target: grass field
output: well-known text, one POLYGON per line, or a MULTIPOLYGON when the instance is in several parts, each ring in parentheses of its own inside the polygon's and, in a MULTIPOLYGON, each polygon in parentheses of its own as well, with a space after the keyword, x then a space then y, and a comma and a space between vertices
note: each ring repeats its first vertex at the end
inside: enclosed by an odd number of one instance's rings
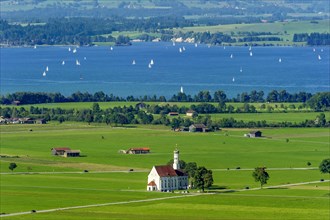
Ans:
POLYGON ((8 219, 110 219, 130 219, 134 218, 145 219, 162 219, 166 218, 197 219, 294 219, 329 219, 329 182, 321 182, 297 186, 290 186, 271 189, 239 191, 246 187, 255 188, 260 186, 251 178, 252 169, 257 166, 266 166, 270 175, 270 180, 266 186, 271 186, 329 179, 329 175, 322 174, 315 168, 329 153, 329 129, 318 128, 286 129, 262 129, 265 138, 257 139, 249 139, 242 136, 248 130, 240 129, 230 129, 220 132, 200 134, 172 132, 166 128, 150 129, 153 127, 125 128, 112 128, 108 126, 65 123, 61 124, 35 125, 11 125, 1 126, 1 155, 19 156, 19 158, 0 158, 1 182, 1 213, 12 213, 44 210, 58 208, 107 203, 111 203, 100 207, 92 207, 8 217, 8 219), (185 194, 146 192, 147 175, 152 166, 168 163, 177 143, 182 158, 185 162, 194 161, 213 170, 214 186, 211 190, 214 194, 189 193, 187 197, 177 197, 185 194), (79 158, 65 158, 51 156, 49 149, 56 146, 68 146, 74 149, 80 149, 84 156, 79 158), (151 155, 120 155, 117 150, 146 145, 151 148, 151 155), (11 173, 8 168, 9 162, 14 162, 19 166, 11 173), (153 201, 148 199, 171 197, 165 200, 157 200, 153 201), (305 170, 291 168, 311 168, 305 170), (90 171, 87 173, 81 172, 86 169, 90 171), (307 162, 311 162, 311 166, 307 167, 307 162), (100 174, 96 171, 108 171, 100 174), (124 202, 120 204, 111 204, 117 202, 124 202), (134 168, 133 172, 127 171, 134 168), (126 202, 139 201, 132 203, 126 202))

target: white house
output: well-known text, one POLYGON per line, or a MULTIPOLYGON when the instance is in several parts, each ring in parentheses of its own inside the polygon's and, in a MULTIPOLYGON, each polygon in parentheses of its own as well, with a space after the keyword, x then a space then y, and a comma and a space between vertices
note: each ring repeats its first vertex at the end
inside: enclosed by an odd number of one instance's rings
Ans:
POLYGON ((180 169, 179 158, 179 151, 175 149, 174 154, 174 161, 173 166, 169 165, 167 165, 153 166, 153 167, 148 176, 148 181, 147 190, 150 191, 170 191, 182 189, 187 189, 188 185, 188 175, 185 173, 180 169))

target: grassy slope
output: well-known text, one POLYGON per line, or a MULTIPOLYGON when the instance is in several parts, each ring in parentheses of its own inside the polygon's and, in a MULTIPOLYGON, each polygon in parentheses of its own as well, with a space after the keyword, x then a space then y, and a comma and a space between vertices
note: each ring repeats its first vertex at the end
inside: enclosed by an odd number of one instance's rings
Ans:
MULTIPOLYGON (((111 170, 132 168, 136 169, 141 168, 149 170, 152 165, 166 163, 172 156, 172 151, 176 143, 180 148, 182 160, 195 161, 199 164, 214 169, 215 187, 229 189, 241 189, 246 186, 258 187, 258 183, 254 182, 251 176, 252 171, 236 170, 237 165, 244 169, 262 165, 269 167, 307 167, 306 162, 310 161, 314 167, 329 153, 329 134, 326 129, 264 129, 264 133, 267 139, 247 139, 241 137, 247 130, 229 130, 225 132, 202 134, 177 133, 166 130, 114 129, 101 126, 96 127, 77 124, 33 126, 33 132, 28 131, 31 126, 1 126, 1 154, 20 155, 21 158, 1 159, 1 172, 8 172, 8 164, 15 161, 19 166, 14 172, 27 171, 27 165, 31 166, 32 171, 60 171, 89 169, 90 171, 101 169, 111 170), (74 158, 60 158, 50 156, 50 149, 54 146, 69 146, 75 149, 80 149, 88 157, 74 158), (151 155, 122 155, 117 153, 118 149, 127 148, 132 146, 149 146, 152 150, 151 155), (289 144, 284 140, 290 138, 289 144), (215 170, 222 167, 226 170, 215 170), (100 139, 102 134, 106 139, 100 139)), ((278 212, 283 219, 294 219, 298 216, 302 219, 309 219, 317 214, 318 219, 326 219, 328 215, 327 208, 329 183, 315 185, 296 187, 292 189, 280 189, 234 193, 152 202, 63 211, 60 212, 12 217, 7 219, 106 219, 110 217, 120 219, 130 219, 134 218, 157 219, 179 216, 183 219, 216 219, 220 216, 227 219, 248 218, 278 219, 278 212), (152 206, 157 209, 150 212, 152 206)), ((173 196, 173 194, 155 193, 144 193, 147 173, 113 173, 97 174, 91 172, 82 174, 1 175, 1 212, 15 212, 100 203, 135 200, 158 197, 173 196), (129 193, 121 190, 136 190, 129 193)), ((317 180, 321 178, 328 179, 327 175, 320 174, 318 170, 286 170, 284 171, 269 171, 271 177, 267 185, 274 185, 317 180)))

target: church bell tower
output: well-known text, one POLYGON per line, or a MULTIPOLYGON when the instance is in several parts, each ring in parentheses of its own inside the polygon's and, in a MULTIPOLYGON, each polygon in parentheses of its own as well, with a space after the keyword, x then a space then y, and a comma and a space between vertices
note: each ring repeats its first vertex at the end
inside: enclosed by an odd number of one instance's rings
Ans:
POLYGON ((175 170, 179 170, 180 169, 179 158, 179 150, 175 149, 177 150, 174 150, 174 158, 173 169, 175 170))

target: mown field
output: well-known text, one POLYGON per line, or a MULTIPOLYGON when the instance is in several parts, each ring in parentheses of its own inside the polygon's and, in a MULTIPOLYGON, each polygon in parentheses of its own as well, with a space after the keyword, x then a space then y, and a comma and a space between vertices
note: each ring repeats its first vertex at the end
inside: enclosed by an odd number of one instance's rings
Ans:
POLYGON ((231 129, 213 133, 189 133, 175 132, 163 127, 113 128, 101 125, 88 125, 80 123, 64 123, 62 124, 34 125, 11 125, 1 126, 1 155, 16 156, 20 158, 1 158, 1 209, 1 213, 27 212, 37 209, 37 213, 5 218, 12 219, 110 219, 163 219, 167 218, 182 219, 309 219, 329 219, 329 182, 316 182, 308 185, 280 187, 271 189, 238 191, 248 187, 258 189, 259 185, 251 176, 253 167, 266 166, 270 175, 270 180, 266 186, 272 186, 330 179, 329 175, 321 174, 316 168, 322 159, 329 155, 329 129, 318 128, 286 129, 262 129, 264 137, 259 139, 244 138, 245 129, 231 129), (194 161, 213 170, 214 186, 210 191, 217 194, 188 193, 190 194, 146 192, 147 175, 153 165, 166 164, 171 158, 176 145, 180 150, 181 158, 187 162, 194 161), (83 157, 77 158, 64 158, 51 156, 49 149, 56 146, 66 146, 81 150, 83 157), (43 213, 38 213, 39 210, 96 204, 135 201, 146 200, 134 203, 110 204, 105 206, 75 209, 43 213), (144 146, 151 148, 151 155, 119 155, 118 150, 144 146), (19 166, 12 173, 8 168, 9 162, 14 162, 19 166), (173 199, 151 201, 152 198, 176 197, 187 196, 173 199), (305 170, 291 168, 310 168, 305 170), (307 167, 307 161, 313 165, 307 167), (134 168, 133 172, 127 171, 134 168), (83 173, 87 169, 89 173, 83 173), (100 173, 96 171, 108 171, 100 173))

